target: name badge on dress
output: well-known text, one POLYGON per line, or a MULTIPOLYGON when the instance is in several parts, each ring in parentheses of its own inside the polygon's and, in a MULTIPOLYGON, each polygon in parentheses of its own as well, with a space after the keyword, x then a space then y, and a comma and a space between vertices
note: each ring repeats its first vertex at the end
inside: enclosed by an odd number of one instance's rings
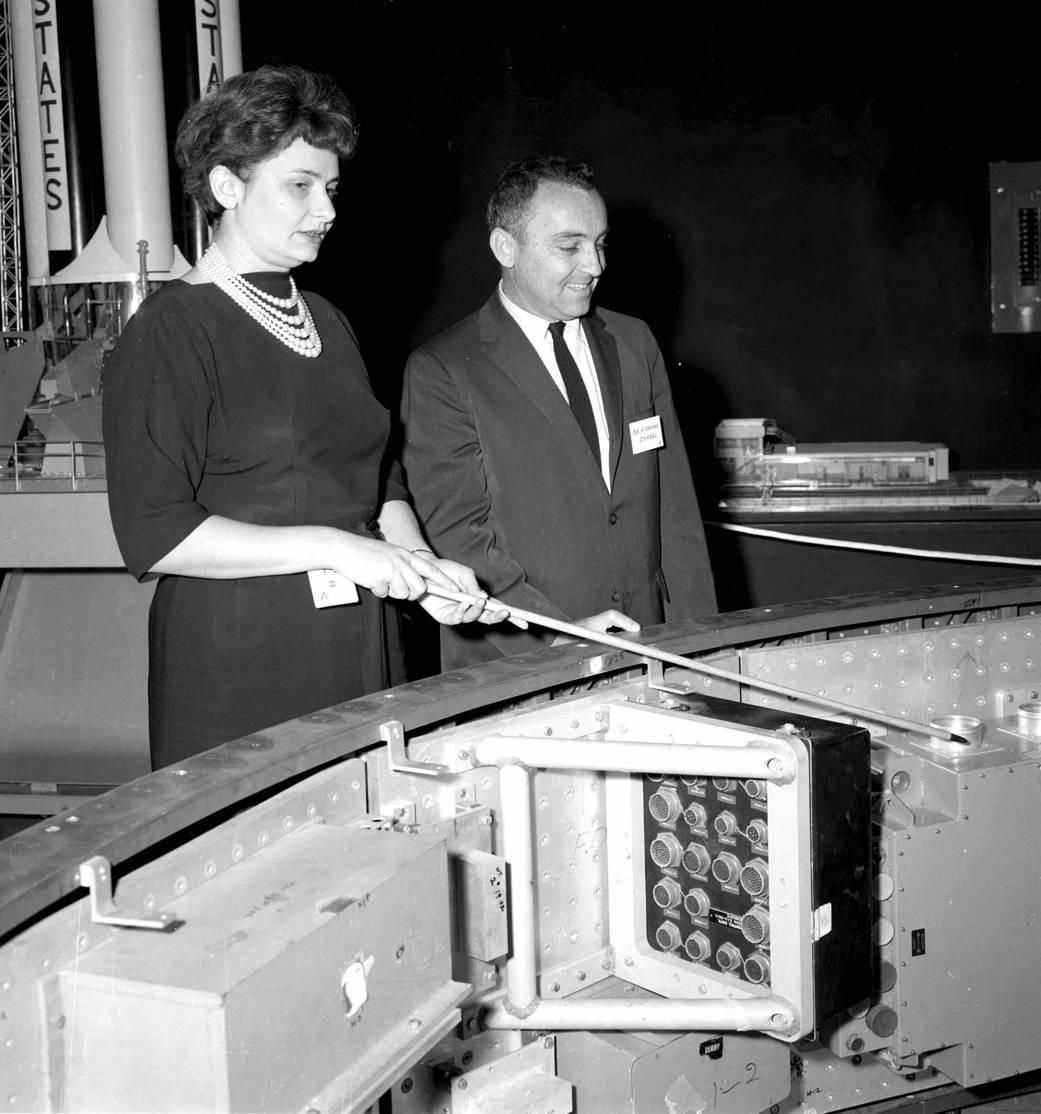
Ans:
POLYGON ((315 607, 320 608, 356 603, 360 599, 354 582, 328 569, 308 571, 309 580, 315 607))
POLYGON ((629 427, 633 455, 655 449, 664 447, 660 416, 656 415, 646 419, 630 422, 629 427))

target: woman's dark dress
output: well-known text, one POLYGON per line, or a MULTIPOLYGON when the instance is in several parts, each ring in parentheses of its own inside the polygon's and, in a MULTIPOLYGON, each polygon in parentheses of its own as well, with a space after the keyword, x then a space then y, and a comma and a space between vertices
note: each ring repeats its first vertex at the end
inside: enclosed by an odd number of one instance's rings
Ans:
MULTIPOLYGON (((371 535, 383 501, 407 498, 396 466, 386 459, 389 415, 373 394, 355 338, 345 318, 321 297, 306 295, 324 345, 318 359, 302 358, 273 337, 215 286, 172 281, 150 296, 133 317, 104 369, 103 420, 111 517, 126 566, 139 579, 211 514, 262 525, 325 525, 371 535)), ((222 580, 164 575, 157 585, 150 615, 149 724, 154 769, 221 743, 400 681, 397 650, 382 603, 365 590, 357 604, 316 609, 306 574, 222 580)), ((280 297, 289 293, 287 275, 245 276, 280 297)))

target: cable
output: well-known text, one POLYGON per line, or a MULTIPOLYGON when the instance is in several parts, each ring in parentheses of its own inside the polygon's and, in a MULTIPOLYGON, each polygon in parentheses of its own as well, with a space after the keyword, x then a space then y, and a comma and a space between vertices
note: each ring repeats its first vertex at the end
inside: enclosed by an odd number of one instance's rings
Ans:
POLYGON ((1033 558, 986 554, 977 554, 914 548, 874 543, 816 537, 742 525, 709 521, 705 521, 705 525, 728 531, 811 545, 885 553, 906 556, 979 563, 1041 567, 1041 558, 1033 558))

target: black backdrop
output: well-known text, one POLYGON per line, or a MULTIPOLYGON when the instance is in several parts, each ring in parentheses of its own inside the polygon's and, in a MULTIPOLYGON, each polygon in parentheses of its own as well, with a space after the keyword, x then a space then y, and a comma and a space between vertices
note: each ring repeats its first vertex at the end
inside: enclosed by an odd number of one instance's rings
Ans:
MULTIPOLYGON (((358 330, 378 393, 394 407, 403 363, 412 347, 483 302, 496 279, 482 218, 488 191, 504 162, 534 152, 565 153, 592 163, 611 214, 609 266, 598 295, 602 303, 648 319, 666 355, 703 494, 712 502, 712 429, 721 417, 772 416, 798 440, 941 440, 951 447, 954 466, 969 470, 1035 467, 1041 338, 990 332, 988 163, 1041 160, 1038 36, 1041 18, 1029 9, 958 21, 945 7, 928 16, 843 10, 806 17, 689 5, 629 5, 623 14, 607 14, 607 4, 512 7, 389 0, 240 0, 244 65, 294 61, 335 75, 357 108, 361 147, 346 168, 336 229, 302 279, 343 307, 358 330)), ((91 7, 82 0, 60 0, 59 11, 85 152, 98 149, 91 7)), ((160 0, 170 137, 190 92, 193 0, 160 0)), ((104 210, 100 159, 86 160, 86 190, 94 224, 104 210)))
POLYGON ((335 75, 355 105, 362 125, 360 149, 347 168, 337 227, 305 281, 338 301, 358 328, 377 388, 393 404, 409 348, 481 303, 496 279, 483 227, 483 206, 501 164, 531 152, 565 153, 592 163, 611 214, 611 248, 599 301, 650 320, 669 361, 693 456, 708 479, 713 426, 723 416, 771 416, 800 440, 942 439, 961 468, 994 469, 1035 466, 1041 339, 990 333, 988 162, 1041 159, 1035 21, 987 29, 938 19, 829 27, 695 14, 699 6, 631 8, 623 18, 599 6, 494 12, 464 5, 410 5, 383 0, 291 6, 242 0, 244 66, 291 60, 335 75))

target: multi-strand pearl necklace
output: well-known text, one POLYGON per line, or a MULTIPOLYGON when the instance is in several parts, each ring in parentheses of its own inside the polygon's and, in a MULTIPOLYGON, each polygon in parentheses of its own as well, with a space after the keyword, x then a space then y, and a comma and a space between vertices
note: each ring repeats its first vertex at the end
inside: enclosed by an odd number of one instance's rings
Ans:
POLYGON ((294 279, 290 276, 290 298, 279 298, 267 293, 235 272, 224 257, 218 246, 214 242, 197 263, 197 270, 226 294, 254 320, 294 352, 308 358, 316 358, 322 353, 322 341, 306 302, 299 294, 294 279))

